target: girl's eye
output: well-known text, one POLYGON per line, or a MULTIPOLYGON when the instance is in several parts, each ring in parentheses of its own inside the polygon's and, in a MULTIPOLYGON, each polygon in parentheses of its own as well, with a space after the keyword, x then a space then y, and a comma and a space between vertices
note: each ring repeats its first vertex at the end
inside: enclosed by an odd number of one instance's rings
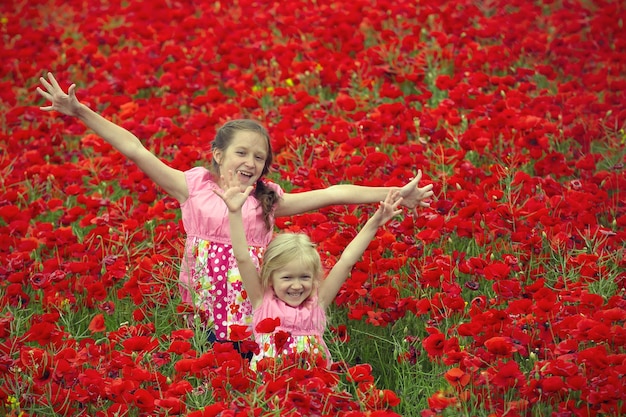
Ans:
POLYGON ((242 151, 236 151, 236 154, 239 155, 244 155, 244 152, 242 151))
POLYGON ((258 156, 255 158, 259 161, 263 161, 266 159, 260 156, 258 156))

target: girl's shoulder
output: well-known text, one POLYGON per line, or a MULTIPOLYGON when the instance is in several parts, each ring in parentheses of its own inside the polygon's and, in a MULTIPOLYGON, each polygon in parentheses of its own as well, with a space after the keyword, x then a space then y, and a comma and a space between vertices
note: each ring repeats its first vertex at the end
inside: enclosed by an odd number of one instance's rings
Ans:
POLYGON ((217 189, 218 187, 217 183, 215 182, 213 173, 204 167, 199 166, 190 169, 184 172, 184 173, 190 193, 196 189, 204 189, 208 188, 213 189, 217 189))

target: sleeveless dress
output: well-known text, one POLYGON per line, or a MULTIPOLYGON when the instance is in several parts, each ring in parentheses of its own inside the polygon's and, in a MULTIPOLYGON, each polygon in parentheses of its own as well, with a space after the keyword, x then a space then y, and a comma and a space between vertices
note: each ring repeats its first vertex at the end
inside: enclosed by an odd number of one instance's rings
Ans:
MULTIPOLYGON (((179 276, 179 287, 183 303, 190 304, 202 319, 206 328, 213 331, 218 340, 231 340, 230 326, 234 324, 250 326, 252 321, 252 307, 243 288, 242 282, 232 250, 228 217, 228 209, 224 201, 213 191, 222 189, 213 180, 213 176, 206 168, 196 167, 184 172, 189 192, 189 198, 181 204, 182 220, 187 236, 179 276)), ((258 268, 264 251, 273 235, 273 227, 268 230, 264 224, 262 210, 259 201, 251 194, 244 204, 242 210, 245 231, 252 260, 258 268)), ((276 184, 268 182, 265 184, 282 197, 284 191, 276 184)))
POLYGON ((323 363, 326 367, 330 366, 331 356, 323 337, 326 326, 326 314, 318 302, 317 296, 313 295, 299 306, 293 307, 280 300, 271 289, 265 293, 261 305, 253 312, 253 325, 255 340, 261 351, 253 356, 250 367, 256 370, 258 362, 264 358, 274 358, 284 355, 307 353, 311 362, 319 364, 323 363), (257 325, 266 318, 280 318, 280 325, 271 333, 261 333, 257 331, 257 325), (289 333, 288 338, 275 337, 280 331, 289 333), (282 346, 277 350, 277 342, 282 346))

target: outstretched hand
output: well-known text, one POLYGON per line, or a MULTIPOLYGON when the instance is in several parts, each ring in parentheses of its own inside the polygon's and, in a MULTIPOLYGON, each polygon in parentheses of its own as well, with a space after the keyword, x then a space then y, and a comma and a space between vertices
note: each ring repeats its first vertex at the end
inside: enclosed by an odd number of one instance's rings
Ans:
POLYGON ((403 199, 399 190, 391 190, 387 195, 384 201, 381 201, 379 208, 373 216, 374 219, 376 219, 378 227, 382 226, 394 217, 402 213, 402 210, 398 208, 403 199))
POLYGON ((51 111, 53 110, 69 116, 76 116, 81 105, 77 99, 75 93, 76 85, 72 84, 69 88, 67 93, 65 93, 56 80, 52 73, 47 73, 48 79, 40 76, 40 81, 45 90, 40 87, 37 87, 37 92, 47 100, 51 102, 51 104, 47 106, 41 106, 40 109, 46 111, 51 111))
POLYGON ((403 199, 402 205, 411 209, 415 209, 418 207, 430 207, 430 202, 429 200, 434 194, 432 190, 433 186, 432 184, 425 185, 424 187, 419 187, 418 184, 422 177, 422 173, 419 169, 417 175, 408 183, 400 189, 400 193, 403 199))
POLYGON ((229 171, 229 177, 227 180, 223 175, 221 178, 225 191, 218 190, 214 190, 215 194, 222 198, 226 204, 230 212, 234 212, 239 211, 254 188, 253 186, 249 186, 242 190, 242 186, 234 179, 234 175, 232 171, 229 171))

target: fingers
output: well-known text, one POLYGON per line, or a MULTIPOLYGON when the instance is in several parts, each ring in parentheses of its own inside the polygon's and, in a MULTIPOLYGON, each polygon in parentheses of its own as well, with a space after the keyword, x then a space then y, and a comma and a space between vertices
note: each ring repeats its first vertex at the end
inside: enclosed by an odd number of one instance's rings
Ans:
POLYGON ((240 210, 243 206, 247 198, 254 188, 255 187, 249 186, 242 192, 239 187, 231 187, 224 191, 220 190, 213 190, 213 192, 223 200, 227 207, 230 212, 236 212, 240 210))
POLYGON ((430 207, 430 201, 424 201, 426 200, 430 200, 434 194, 433 190, 433 184, 429 184, 419 189, 422 193, 422 196, 419 202, 419 206, 422 207, 430 207))
POLYGON ((381 202, 378 210, 379 214, 379 226, 385 223, 394 217, 402 214, 402 209, 396 209, 392 206, 385 202, 381 202))
POLYGON ((393 202, 392 206, 395 210, 396 209, 399 207, 403 200, 403 197, 398 194, 397 199, 396 197, 394 201, 393 202))
POLYGON ((60 87, 57 81, 54 76, 51 72, 48 72, 48 79, 50 80, 50 84, 56 89, 60 89, 60 87))
MULTIPOLYGON (((51 97, 57 91, 63 91, 55 78, 52 73, 48 72, 48 80, 43 76, 39 78, 41 84, 45 87, 46 91, 51 97)), ((68 94, 71 96, 75 97, 75 89, 77 85, 73 84, 69 87, 68 94)), ((38 86, 38 90, 42 96, 44 91, 38 86)))
POLYGON ((421 169, 418 169, 418 171, 416 175, 411 182, 413 182, 417 185, 421 179, 422 177, 422 173, 421 169))
POLYGON ((380 204, 377 210, 380 216, 381 225, 385 223, 393 217, 402 213, 402 209, 397 209, 403 199, 401 195, 400 190, 390 190, 387 194, 384 201, 380 201, 380 204))
POLYGON ((222 181, 226 188, 236 187, 240 187, 241 185, 236 176, 233 170, 228 170, 228 171, 226 176, 222 174, 221 177, 222 181))
POLYGON ((41 96, 50 101, 52 101, 52 96, 47 92, 43 90, 39 87, 37 87, 37 91, 41 96))
POLYGON ((235 175, 233 171, 229 169, 228 174, 228 178, 223 175, 220 176, 225 192, 217 194, 224 198, 234 194, 229 190, 236 190, 240 193, 247 197, 254 190, 254 186, 250 185, 243 189, 241 183, 237 180, 235 175))
POLYGON ((412 188, 418 186, 418 184, 422 177, 422 172, 420 168, 417 173, 413 178, 408 184, 408 187, 412 188))
POLYGON ((401 194, 400 190, 391 190, 387 195, 384 201, 385 204, 387 204, 391 205, 394 209, 398 207, 401 202, 402 202, 403 198, 401 194))
POLYGON ((41 83, 46 89, 49 93, 51 91, 53 87, 52 86, 44 77, 40 77, 40 79, 39 79, 41 83))
MULTIPOLYGON (((39 87, 37 87, 36 91, 45 99, 48 101, 52 101, 52 96, 47 92, 43 90, 39 87)), ((40 106, 39 109, 43 111, 49 111, 53 110, 53 106, 51 105, 47 105, 49 106, 40 106)))
POLYGON ((403 199, 398 190, 390 191, 387 195, 384 201, 380 201, 380 206, 386 211, 392 211, 394 215, 399 214, 403 211, 398 208, 403 199))
MULTIPOLYGON (((39 78, 41 84, 45 89, 45 90, 39 86, 36 89, 39 94, 44 98, 54 104, 46 106, 41 106, 39 110, 48 111, 55 110, 55 96, 59 97, 58 96, 63 93, 58 83, 52 74, 53 73, 47 73, 48 79, 43 76, 39 78)), ((75 83, 70 88, 70 97, 75 99, 75 83)))
POLYGON ((254 187, 252 186, 248 186, 243 193, 246 198, 249 196, 254 189, 254 187))

